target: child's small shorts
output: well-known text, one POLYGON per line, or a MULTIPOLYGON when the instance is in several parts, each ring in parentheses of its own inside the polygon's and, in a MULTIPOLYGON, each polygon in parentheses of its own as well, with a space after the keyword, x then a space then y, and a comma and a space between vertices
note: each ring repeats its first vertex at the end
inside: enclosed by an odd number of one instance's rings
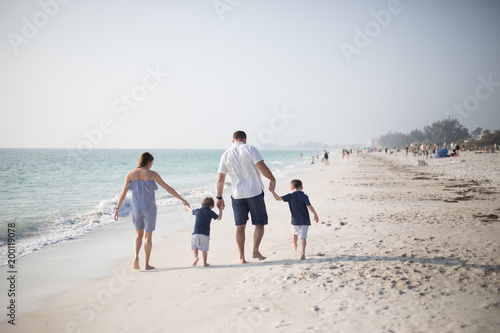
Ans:
POLYGON ((191 244, 191 248, 193 249, 197 249, 203 251, 209 251, 209 236, 201 234, 193 234, 192 237, 191 244))
POLYGON ((292 225, 293 229, 293 234, 299 236, 299 238, 306 239, 307 237, 309 226, 310 225, 292 225))

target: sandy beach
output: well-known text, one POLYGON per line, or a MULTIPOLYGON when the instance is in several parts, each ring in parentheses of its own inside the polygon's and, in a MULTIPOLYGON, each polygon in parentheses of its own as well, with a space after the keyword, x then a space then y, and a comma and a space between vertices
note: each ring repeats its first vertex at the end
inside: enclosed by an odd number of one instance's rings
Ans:
MULTIPOLYGON (((417 166, 417 158, 396 154, 377 153, 353 155, 350 159, 334 158, 329 167, 315 166, 297 175, 321 220, 309 229, 306 260, 299 260, 300 253, 292 249, 290 216, 287 204, 276 201, 266 192, 269 221, 260 250, 267 258, 264 262, 250 258, 253 227, 247 226, 247 264, 238 266, 234 224, 231 207, 227 207, 222 221, 213 221, 208 261, 211 267, 191 267, 193 259, 190 247, 191 229, 184 229, 168 235, 154 245, 151 262, 157 268, 152 271, 136 271, 132 269, 132 235, 128 240, 130 249, 108 275, 46 298, 39 309, 18 316, 14 327, 5 320, 0 323, 1 332, 329 332, 498 332, 500 319, 500 154, 478 154, 463 152, 460 157, 426 161, 428 166, 417 166)), ((282 195, 289 192, 288 179, 278 181, 277 193, 282 195)), ((230 201, 226 190, 226 204, 230 201)), ((56 270, 46 274, 58 274, 56 270)), ((37 276, 25 276, 35 280, 37 276)))

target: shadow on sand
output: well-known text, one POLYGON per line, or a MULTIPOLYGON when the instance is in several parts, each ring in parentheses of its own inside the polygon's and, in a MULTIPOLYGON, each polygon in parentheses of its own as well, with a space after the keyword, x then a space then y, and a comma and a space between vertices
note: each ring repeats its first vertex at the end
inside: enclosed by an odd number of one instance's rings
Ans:
POLYGON ((141 270, 140 272, 154 273, 187 269, 208 269, 231 268, 246 268, 258 266, 277 266, 300 265, 306 264, 307 265, 318 263, 337 263, 360 262, 371 262, 375 261, 386 262, 402 262, 417 263, 430 265, 449 266, 447 267, 458 266, 468 268, 477 268, 479 269, 500 271, 500 265, 491 265, 470 263, 466 260, 456 258, 442 257, 424 258, 414 257, 392 256, 360 256, 344 255, 336 257, 328 257, 323 254, 318 254, 305 260, 293 259, 272 261, 266 260, 262 261, 248 262, 244 264, 211 265, 206 267, 202 266, 171 267, 161 267, 146 271, 141 270))

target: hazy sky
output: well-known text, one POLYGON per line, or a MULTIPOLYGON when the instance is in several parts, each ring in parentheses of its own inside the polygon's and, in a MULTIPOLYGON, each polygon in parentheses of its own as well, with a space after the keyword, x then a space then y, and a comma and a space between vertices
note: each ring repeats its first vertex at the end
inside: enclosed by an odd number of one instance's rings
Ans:
POLYGON ((106 1, 82 0, 0 0, 0 90, 0 147, 129 148, 224 148, 229 146, 233 131, 241 129, 248 133, 249 143, 282 145, 308 141, 319 141, 330 144, 361 143, 390 131, 408 132, 452 115, 460 119, 466 128, 500 129, 500 1, 419 1, 223 0, 135 0, 106 1))

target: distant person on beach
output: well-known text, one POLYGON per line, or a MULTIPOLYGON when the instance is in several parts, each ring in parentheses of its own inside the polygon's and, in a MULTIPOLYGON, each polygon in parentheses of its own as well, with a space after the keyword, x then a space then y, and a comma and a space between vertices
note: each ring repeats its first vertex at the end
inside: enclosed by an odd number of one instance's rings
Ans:
POLYGON ((327 166, 329 165, 329 160, 328 162, 329 157, 328 152, 325 150, 323 150, 323 157, 324 165, 327 166))
POLYGON ((248 214, 250 213, 253 225, 255 226, 254 233, 252 257, 261 260, 267 259, 259 251, 259 247, 264 234, 264 226, 268 224, 268 217, 264 199, 264 186, 261 178, 261 174, 270 180, 269 186, 269 190, 274 190, 276 183, 275 178, 258 151, 255 147, 246 144, 247 137, 244 131, 238 131, 233 134, 233 143, 231 147, 224 152, 221 158, 218 171, 217 190, 217 202, 216 206, 222 211, 226 205, 222 196, 225 182, 226 174, 231 175, 232 194, 231 196, 236 228, 236 238, 239 254, 239 263, 243 264, 246 263, 244 254, 245 236, 245 230, 248 219, 248 214))
POLYGON ((315 164, 314 160, 315 161, 314 155, 313 157, 312 155, 311 163, 309 164, 314 165, 315 164))
POLYGON ((426 145, 425 143, 422 143, 420 147, 420 151, 419 153, 421 158, 424 158, 425 157, 425 153, 426 145))
POLYGON ((192 236, 191 245, 195 259, 192 266, 196 266, 199 260, 198 251, 202 251, 204 266, 210 266, 207 262, 208 253, 209 249, 210 229, 211 220, 221 220, 222 216, 222 210, 219 209, 219 215, 212 211, 214 207, 214 201, 212 197, 205 197, 202 201, 202 208, 192 210, 189 206, 184 207, 195 216, 195 224, 192 236))
POLYGON ((308 196, 303 191, 302 181, 295 179, 291 181, 290 185, 293 192, 280 197, 274 190, 270 190, 276 200, 286 202, 289 204, 289 208, 291 212, 291 222, 293 229, 293 234, 292 243, 295 250, 297 249, 298 238, 300 238, 302 247, 300 260, 305 260, 305 252, 308 229, 311 224, 310 220, 309 211, 311 211, 314 215, 314 220, 317 224, 319 222, 319 218, 314 208, 310 203, 308 196))
POLYGON ((189 203, 180 196, 174 189, 164 182, 158 173, 150 170, 154 160, 153 156, 149 152, 144 152, 139 159, 138 166, 133 170, 127 173, 124 186, 119 198, 114 215, 114 219, 118 222, 119 210, 129 189, 132 190, 132 198, 130 210, 134 227, 135 225, 136 235, 134 245, 135 254, 134 263, 134 269, 140 270, 139 261, 139 252, 141 248, 143 236, 145 240, 144 250, 145 252, 145 270, 150 270, 155 268, 149 264, 152 247, 152 234, 156 227, 157 209, 155 199, 155 192, 158 188, 157 182, 170 194, 181 201, 185 207, 189 207, 189 203))

